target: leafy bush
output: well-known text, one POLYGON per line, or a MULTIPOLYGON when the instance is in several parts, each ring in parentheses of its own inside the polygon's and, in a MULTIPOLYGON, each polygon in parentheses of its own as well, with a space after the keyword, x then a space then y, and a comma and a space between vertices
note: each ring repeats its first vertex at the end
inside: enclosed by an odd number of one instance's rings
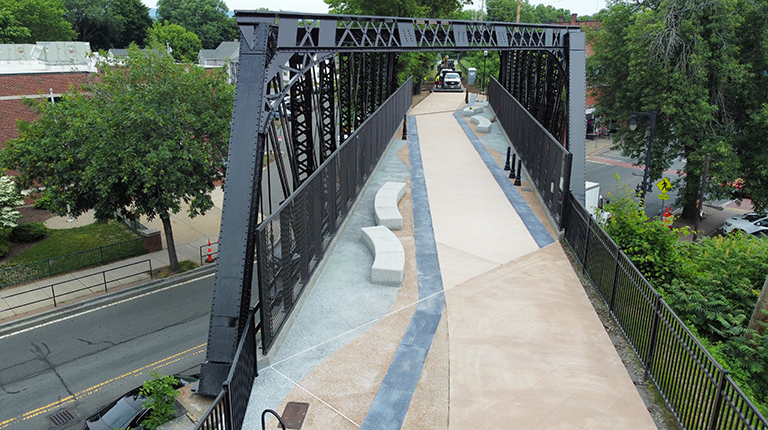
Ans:
POLYGON ((143 421, 144 427, 151 430, 155 429, 161 425, 171 420, 175 412, 175 398, 179 393, 174 387, 178 385, 179 381, 174 377, 161 375, 156 371, 151 372, 152 379, 146 380, 140 390, 140 394, 145 397, 143 407, 152 409, 148 418, 143 421))
POLYGON ((36 209, 46 210, 51 211, 52 207, 51 203, 51 199, 50 195, 46 193, 47 194, 44 194, 40 197, 34 202, 33 207, 36 209))
POLYGON ((11 242, 5 239, 0 239, 0 258, 5 257, 8 253, 10 249, 11 243, 11 242))
POLYGON ((44 238, 48 235, 48 230, 43 223, 35 222, 23 224, 15 227, 11 230, 10 238, 11 242, 18 243, 30 243, 35 242, 44 238))

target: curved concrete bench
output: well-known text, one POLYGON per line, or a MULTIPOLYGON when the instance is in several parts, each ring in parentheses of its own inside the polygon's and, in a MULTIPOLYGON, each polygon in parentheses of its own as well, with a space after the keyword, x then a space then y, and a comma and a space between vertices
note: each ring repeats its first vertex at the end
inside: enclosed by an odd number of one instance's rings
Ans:
POLYGON ((477 132, 485 133, 489 133, 492 125, 489 119, 481 116, 474 116, 470 119, 473 123, 478 124, 476 128, 477 132))
POLYGON ((404 278, 404 266, 405 258, 403 246, 393 232, 386 227, 382 226, 374 226, 361 228, 363 241, 374 256, 374 260, 371 270, 371 281, 376 284, 400 285, 404 278))
POLYGON ((392 230, 401 230, 403 225, 403 219, 399 211, 397 206, 399 202, 405 194, 406 184, 401 182, 386 182, 379 190, 376 194, 374 202, 374 216, 377 225, 384 226, 392 230))
POLYGON ((473 109, 469 107, 466 107, 462 109, 462 116, 468 117, 474 115, 475 113, 474 109, 473 109))

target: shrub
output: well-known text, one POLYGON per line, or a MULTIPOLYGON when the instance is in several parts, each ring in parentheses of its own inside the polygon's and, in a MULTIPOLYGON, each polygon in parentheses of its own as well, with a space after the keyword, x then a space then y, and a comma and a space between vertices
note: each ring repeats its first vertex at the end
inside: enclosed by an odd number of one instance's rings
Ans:
POLYGON ((11 230, 10 241, 16 243, 30 243, 38 241, 42 239, 48 235, 48 230, 43 223, 35 222, 23 224, 15 227, 11 230))
POLYGON ((8 254, 11 244, 11 242, 5 239, 0 239, 0 258, 4 257, 8 254))
POLYGON ((50 211, 52 207, 51 204, 51 200, 50 195, 46 193, 47 194, 44 194, 34 202, 33 207, 36 209, 46 210, 50 211))
POLYGON ((145 397, 143 405, 144 408, 152 407, 149 417, 142 422, 147 429, 154 429, 172 419, 175 412, 175 399, 179 392, 175 388, 179 381, 173 376, 164 376, 153 370, 150 374, 153 379, 146 380, 140 390, 141 395, 145 397))

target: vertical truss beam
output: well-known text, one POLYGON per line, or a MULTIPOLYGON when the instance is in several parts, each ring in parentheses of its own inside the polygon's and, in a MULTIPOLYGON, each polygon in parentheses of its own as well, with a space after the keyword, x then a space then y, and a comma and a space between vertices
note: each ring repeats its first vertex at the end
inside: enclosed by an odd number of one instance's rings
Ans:
POLYGON ((354 116, 355 100, 354 93, 355 89, 354 82, 354 54, 348 53, 339 53, 339 87, 338 92, 339 96, 340 134, 340 143, 345 141, 352 133, 354 126, 354 116))
POLYGON ((320 109, 322 133, 321 136, 322 144, 320 154, 320 163, 324 162, 337 148, 336 137, 335 80, 336 71, 335 64, 335 58, 332 57, 328 60, 324 61, 319 64, 319 82, 320 100, 319 105, 320 109))
MULTIPOLYGON (((296 176, 299 182, 293 185, 295 189, 316 170, 317 166, 313 134, 313 117, 312 100, 314 84, 311 69, 299 76, 299 78, 290 89, 292 114, 291 121, 292 142, 296 166, 296 176)), ((305 63, 304 56, 309 54, 297 54, 291 57, 290 66, 296 70, 302 70, 305 63)))

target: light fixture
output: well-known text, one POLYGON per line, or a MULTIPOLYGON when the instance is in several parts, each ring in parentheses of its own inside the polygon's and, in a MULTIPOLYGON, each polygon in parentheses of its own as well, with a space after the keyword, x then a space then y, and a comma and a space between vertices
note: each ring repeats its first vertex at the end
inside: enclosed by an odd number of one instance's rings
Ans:
POLYGON ((630 130, 635 131, 637 128, 637 118, 636 114, 633 113, 631 116, 629 126, 630 130))

